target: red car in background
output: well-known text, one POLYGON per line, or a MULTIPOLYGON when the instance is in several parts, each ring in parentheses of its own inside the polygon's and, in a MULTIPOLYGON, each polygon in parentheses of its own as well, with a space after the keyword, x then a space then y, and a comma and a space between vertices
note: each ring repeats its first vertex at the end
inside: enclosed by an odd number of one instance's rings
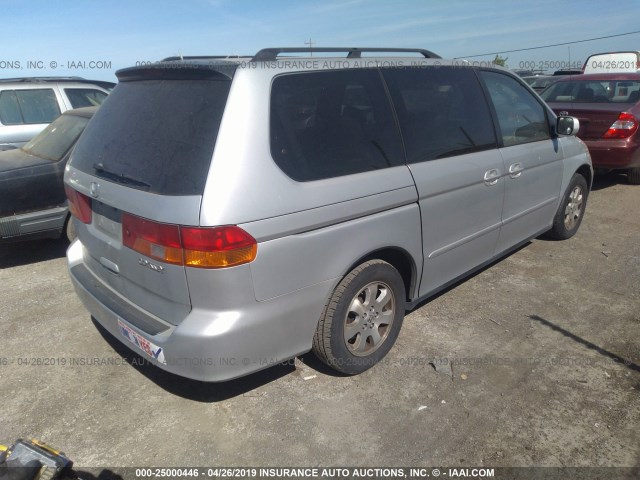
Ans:
POLYGON ((638 131, 640 115, 640 73, 617 73, 615 74, 595 74, 567 77, 556 82, 542 92, 541 96, 558 115, 569 115, 579 119, 580 129, 577 136, 583 140, 588 147, 594 167, 600 171, 623 170, 627 171, 629 183, 640 184, 640 135, 638 131))

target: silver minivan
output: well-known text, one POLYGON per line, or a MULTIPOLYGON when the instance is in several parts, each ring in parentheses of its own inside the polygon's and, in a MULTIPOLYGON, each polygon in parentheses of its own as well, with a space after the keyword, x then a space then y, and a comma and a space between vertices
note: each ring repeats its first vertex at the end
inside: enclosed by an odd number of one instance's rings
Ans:
POLYGON ((345 48, 308 50, 266 49, 251 58, 189 57, 118 71, 119 83, 83 132, 65 172, 65 183, 78 237, 68 249, 69 272, 78 295, 95 320, 118 339, 162 369, 202 381, 222 381, 242 376, 312 350, 327 364, 345 374, 360 374, 385 356, 397 338, 406 310, 543 233, 562 240, 573 236, 582 220, 593 175, 588 150, 575 136, 580 124, 573 117, 557 117, 525 83, 502 68, 480 68, 442 59, 427 50, 345 48))

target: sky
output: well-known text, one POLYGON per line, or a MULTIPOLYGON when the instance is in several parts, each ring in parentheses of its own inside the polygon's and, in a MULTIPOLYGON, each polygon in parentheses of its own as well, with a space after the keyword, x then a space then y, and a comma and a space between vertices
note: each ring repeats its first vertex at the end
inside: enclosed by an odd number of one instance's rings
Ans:
MULTIPOLYGON (((305 47, 310 40, 317 47, 403 47, 426 48, 445 58, 467 58, 478 61, 491 61, 496 55, 478 57, 474 55, 590 39, 640 30, 640 0, 619 0, 613 3, 587 0, 488 1, 456 0, 384 0, 265 1, 253 0, 112 0, 108 2, 31 0, 0 0, 3 21, 0 30, 0 78, 24 76, 76 75, 91 79, 116 81, 115 70, 176 55, 251 55, 265 47, 305 47)), ((640 33, 627 36, 522 52, 502 53, 509 68, 570 68, 582 63, 590 53, 624 50, 640 50, 640 33)))

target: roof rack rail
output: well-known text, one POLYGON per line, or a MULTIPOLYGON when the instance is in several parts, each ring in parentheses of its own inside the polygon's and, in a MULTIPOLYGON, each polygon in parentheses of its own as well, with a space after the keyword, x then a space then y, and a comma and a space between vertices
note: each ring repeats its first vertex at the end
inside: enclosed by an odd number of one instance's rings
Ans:
POLYGON ((22 77, 8 78, 0 79, 0 82, 35 82, 42 81, 40 82, 53 81, 69 81, 86 80, 82 77, 76 76, 43 76, 41 77, 22 77))
POLYGON ((101 80, 90 80, 83 77, 75 76, 58 76, 60 77, 52 76, 41 77, 21 77, 0 79, 0 83, 22 83, 55 82, 71 82, 87 84, 97 85, 108 90, 110 90, 114 88, 116 84, 113 82, 101 80))
POLYGON ((367 47, 363 48, 349 47, 331 47, 325 48, 321 47, 319 48, 267 48, 261 50, 255 54, 251 61, 271 61, 276 60, 279 54, 284 53, 319 53, 342 52, 348 53, 346 58, 361 58, 361 52, 387 52, 410 53, 419 53, 426 58, 440 59, 440 56, 428 50, 411 48, 371 48, 367 47))
POLYGON ((169 61, 192 60, 197 60, 218 59, 228 59, 243 58, 247 58, 251 56, 249 55, 244 56, 240 55, 215 55, 211 56, 174 56, 166 57, 160 61, 169 61))

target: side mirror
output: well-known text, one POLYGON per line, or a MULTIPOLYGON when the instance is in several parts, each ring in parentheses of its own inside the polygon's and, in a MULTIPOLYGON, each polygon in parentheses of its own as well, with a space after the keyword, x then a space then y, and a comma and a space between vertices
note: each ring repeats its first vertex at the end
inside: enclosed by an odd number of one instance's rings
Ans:
POLYGON ((574 136, 578 133, 580 126, 579 120, 577 118, 568 116, 561 116, 557 118, 556 127, 556 131, 558 135, 565 136, 574 136))

